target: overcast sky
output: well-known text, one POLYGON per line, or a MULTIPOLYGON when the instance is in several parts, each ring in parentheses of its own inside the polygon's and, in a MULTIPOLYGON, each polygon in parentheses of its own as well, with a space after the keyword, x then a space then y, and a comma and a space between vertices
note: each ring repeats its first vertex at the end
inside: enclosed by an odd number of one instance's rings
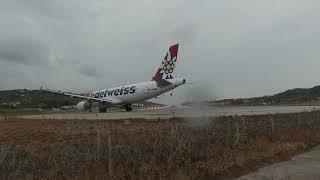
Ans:
POLYGON ((180 43, 176 76, 188 78, 194 84, 177 88, 173 97, 165 96, 160 101, 166 103, 188 100, 192 97, 207 98, 227 98, 269 95, 291 88, 300 87, 312 87, 320 84, 320 0, 209 0, 97 0, 0 0, 0 89, 27 88, 35 89, 43 85, 47 88, 63 90, 84 91, 110 87, 147 80, 151 79, 165 54, 169 45, 178 42, 180 43))

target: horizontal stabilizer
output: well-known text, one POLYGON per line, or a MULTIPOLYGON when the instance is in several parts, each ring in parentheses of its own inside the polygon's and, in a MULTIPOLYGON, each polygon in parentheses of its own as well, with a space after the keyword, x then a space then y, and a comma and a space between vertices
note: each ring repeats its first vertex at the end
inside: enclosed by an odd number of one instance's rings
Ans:
POLYGON ((164 87, 172 84, 172 83, 164 79, 154 79, 158 86, 160 87, 164 87))

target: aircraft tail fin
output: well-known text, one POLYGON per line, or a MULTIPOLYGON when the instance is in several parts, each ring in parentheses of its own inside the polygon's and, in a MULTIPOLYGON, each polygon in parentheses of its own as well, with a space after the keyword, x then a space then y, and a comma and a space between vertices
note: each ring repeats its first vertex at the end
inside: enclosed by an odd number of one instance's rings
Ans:
POLYGON ((170 47, 166 55, 160 65, 160 66, 157 71, 154 77, 153 76, 153 80, 169 79, 173 79, 172 73, 173 73, 175 68, 177 59, 179 44, 175 44, 171 46, 170 47))

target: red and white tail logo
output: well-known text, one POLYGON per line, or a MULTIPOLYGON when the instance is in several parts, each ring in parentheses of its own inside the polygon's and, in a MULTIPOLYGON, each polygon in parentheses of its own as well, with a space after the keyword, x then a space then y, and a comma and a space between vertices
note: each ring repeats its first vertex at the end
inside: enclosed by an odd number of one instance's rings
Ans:
POLYGON ((169 79, 173 79, 172 73, 174 72, 175 67, 177 59, 179 44, 175 44, 170 47, 165 57, 161 63, 160 66, 155 75, 153 78, 155 80, 164 79, 162 78, 169 79))

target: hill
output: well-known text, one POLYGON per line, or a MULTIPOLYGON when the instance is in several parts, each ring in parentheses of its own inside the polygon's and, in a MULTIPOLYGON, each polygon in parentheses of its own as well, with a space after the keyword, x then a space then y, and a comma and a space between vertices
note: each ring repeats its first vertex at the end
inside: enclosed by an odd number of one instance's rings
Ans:
MULTIPOLYGON (((64 106, 71 106, 76 105, 79 101, 79 99, 65 96, 61 96, 44 92, 40 90, 17 89, 13 90, 4 90, 0 91, 0 108, 58 108, 64 106)), ((208 101, 203 103, 213 105, 320 105, 320 86, 316 86, 312 88, 297 88, 288 90, 271 96, 267 96, 248 98, 226 99, 215 101, 208 101)), ((142 104, 150 106, 155 105, 160 105, 155 103, 147 102, 143 102, 142 104)), ((192 102, 187 102, 182 104, 184 105, 192 104, 192 102)))
POLYGON ((320 104, 320 86, 316 86, 312 88, 297 88, 288 90, 271 96, 256 97, 250 98, 227 99, 217 101, 213 101, 209 102, 210 104, 223 105, 282 105, 280 104, 289 105, 316 105, 320 104))
POLYGON ((79 101, 78 99, 74 99, 70 97, 59 96, 52 94, 44 93, 43 91, 39 90, 15 89, 17 90, 6 90, 0 91, 0 107, 3 108, 57 108, 63 106, 69 106, 74 105, 79 101))
MULTIPOLYGON (((75 98, 53 94, 47 93, 43 91, 39 90, 17 89, 13 90, 4 90, 0 91, 0 108, 4 109, 17 108, 60 108, 63 106, 73 106, 77 104, 81 100, 77 98, 75 98)), ((164 105, 151 102, 150 102, 145 101, 141 103, 138 103, 138 105, 148 107, 152 107, 156 106, 157 107, 162 106, 164 105)))

